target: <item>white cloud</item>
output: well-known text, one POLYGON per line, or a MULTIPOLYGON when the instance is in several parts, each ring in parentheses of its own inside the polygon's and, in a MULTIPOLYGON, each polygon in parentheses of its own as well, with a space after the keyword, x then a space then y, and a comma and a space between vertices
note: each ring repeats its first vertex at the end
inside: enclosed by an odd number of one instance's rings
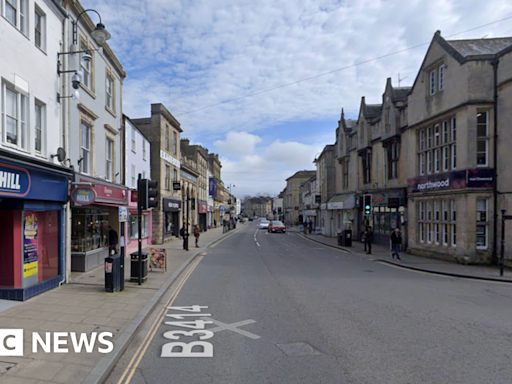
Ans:
POLYGON ((253 153, 256 145, 262 141, 261 137, 245 132, 239 132, 231 131, 227 133, 225 140, 218 140, 213 143, 219 149, 222 154, 226 156, 233 155, 245 155, 253 153))
MULTIPOLYGON (((123 87, 123 111, 130 117, 145 117, 150 115, 150 103, 163 103, 180 122, 185 136, 198 139, 206 145, 216 143, 221 155, 225 158, 223 172, 232 168, 249 167, 248 171, 263 169, 273 179, 283 176, 279 172, 293 172, 307 166, 299 161, 306 157, 310 162, 317 150, 308 156, 303 145, 318 145, 311 142, 311 130, 319 137, 334 137, 334 129, 342 106, 347 117, 356 117, 362 95, 370 103, 379 103, 388 77, 397 85, 398 73, 405 81, 400 85, 410 85, 414 80, 428 45, 377 60, 372 59, 424 43, 429 43, 437 29, 441 30, 443 37, 473 29, 450 39, 476 38, 512 35, 512 28, 509 21, 473 28, 512 15, 512 2, 497 0, 342 0, 298 0, 294 1, 244 0, 233 2, 222 0, 156 0, 152 1, 130 0, 82 0, 84 8, 94 8, 101 13, 103 22, 112 34, 110 45, 127 72, 123 87), (229 144, 238 141, 233 135, 234 127, 246 134, 261 138, 261 142, 249 141, 248 149, 269 147, 265 153, 274 160, 247 157, 235 164, 232 157, 253 153, 229 144), (283 137, 275 127, 290 122, 318 121, 332 119, 332 128, 319 131, 314 128, 297 130, 292 137, 283 137), (285 87, 280 86, 331 71, 333 73, 285 87), (260 92, 275 87, 272 92, 260 92)), ((264 187, 259 177, 254 177, 255 190, 264 187)), ((332 144, 331 139, 319 145, 332 144)))

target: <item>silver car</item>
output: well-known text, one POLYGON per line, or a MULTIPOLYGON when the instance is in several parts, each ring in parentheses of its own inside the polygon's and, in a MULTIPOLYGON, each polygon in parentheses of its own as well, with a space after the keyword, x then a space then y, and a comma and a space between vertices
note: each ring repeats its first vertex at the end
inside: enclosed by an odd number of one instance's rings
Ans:
POLYGON ((269 223, 270 223, 269 220, 265 219, 261 219, 259 226, 260 229, 268 229, 269 223))

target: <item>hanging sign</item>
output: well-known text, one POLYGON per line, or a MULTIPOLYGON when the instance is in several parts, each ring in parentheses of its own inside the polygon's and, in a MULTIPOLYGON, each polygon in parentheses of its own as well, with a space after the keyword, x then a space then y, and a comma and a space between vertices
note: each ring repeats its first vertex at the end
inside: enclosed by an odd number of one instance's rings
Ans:
POLYGON ((73 190, 71 194, 71 198, 75 204, 80 205, 88 205, 92 204, 95 200, 96 198, 96 194, 95 190, 90 187, 78 187, 73 190))

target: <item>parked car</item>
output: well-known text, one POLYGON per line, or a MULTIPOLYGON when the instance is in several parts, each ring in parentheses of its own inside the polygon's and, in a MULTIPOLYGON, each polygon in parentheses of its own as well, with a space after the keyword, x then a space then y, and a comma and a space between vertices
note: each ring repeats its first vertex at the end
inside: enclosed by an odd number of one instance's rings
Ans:
POLYGON ((253 221, 253 217, 249 217, 248 219, 249 221, 253 221))
POLYGON ((271 221, 268 226, 268 232, 272 233, 276 233, 280 232, 282 233, 286 233, 286 228, 284 224, 280 221, 271 221))
POLYGON ((260 229, 268 229, 270 222, 270 221, 265 219, 261 219, 259 226, 260 229))

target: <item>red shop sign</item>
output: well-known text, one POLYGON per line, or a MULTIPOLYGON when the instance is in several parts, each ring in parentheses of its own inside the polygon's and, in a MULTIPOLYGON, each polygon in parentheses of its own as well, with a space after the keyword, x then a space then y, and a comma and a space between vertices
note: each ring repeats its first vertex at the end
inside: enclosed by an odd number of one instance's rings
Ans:
POLYGON ((208 212, 207 205, 208 204, 200 203, 199 206, 199 213, 206 213, 208 212))
POLYGON ((79 176, 79 182, 89 182, 95 184, 95 187, 91 187, 96 193, 96 202, 115 203, 126 205, 128 203, 127 198, 127 189, 123 188, 115 187, 109 184, 103 183, 95 179, 79 176))

